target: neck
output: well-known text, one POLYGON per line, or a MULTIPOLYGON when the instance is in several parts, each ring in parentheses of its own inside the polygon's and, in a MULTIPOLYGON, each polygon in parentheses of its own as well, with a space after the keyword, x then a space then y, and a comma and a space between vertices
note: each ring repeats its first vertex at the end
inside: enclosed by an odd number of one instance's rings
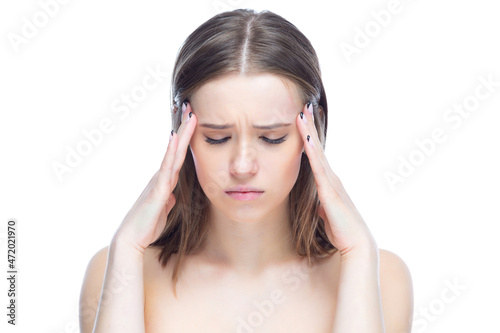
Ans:
POLYGON ((221 267, 246 275, 257 275, 261 273, 267 268, 277 265, 284 264, 298 258, 292 238, 288 204, 288 199, 287 201, 271 212, 267 212, 264 217, 251 220, 237 221, 226 216, 212 206, 210 208, 208 221, 209 225, 203 249, 208 261, 221 267))

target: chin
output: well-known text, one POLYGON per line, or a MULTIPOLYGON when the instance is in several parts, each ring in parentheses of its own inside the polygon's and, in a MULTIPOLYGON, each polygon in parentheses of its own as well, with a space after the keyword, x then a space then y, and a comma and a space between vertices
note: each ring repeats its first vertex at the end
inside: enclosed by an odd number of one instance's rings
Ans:
POLYGON ((211 205, 211 209, 215 209, 217 213, 232 221, 239 223, 255 223, 264 219, 268 215, 268 210, 263 207, 257 207, 253 204, 250 203, 253 201, 237 201, 228 197, 226 200, 218 200, 215 202, 210 199, 211 205))

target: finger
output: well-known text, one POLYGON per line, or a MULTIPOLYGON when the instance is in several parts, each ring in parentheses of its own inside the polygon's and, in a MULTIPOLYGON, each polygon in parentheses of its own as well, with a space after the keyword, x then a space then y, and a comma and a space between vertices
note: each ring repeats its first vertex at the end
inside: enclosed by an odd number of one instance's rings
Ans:
MULTIPOLYGON (((188 117, 187 106, 187 101, 182 102, 181 113, 182 111, 181 118, 181 124, 177 130, 178 131, 172 130, 171 134, 171 138, 169 142, 169 148, 174 145, 175 140, 176 147, 172 153, 173 158, 172 159, 172 167, 168 175, 168 180, 166 175, 162 175, 161 180, 159 177, 158 182, 162 184, 166 184, 166 180, 172 182, 173 178, 172 177, 176 158, 179 145, 179 140, 186 125, 188 117)), ((168 147, 162 164, 163 166, 165 162, 165 169, 168 164, 167 158, 168 160, 168 147)), ((172 184, 175 186, 175 183, 172 184)))
POLYGON ((178 137, 179 142, 177 148, 173 167, 173 171, 171 175, 171 183, 175 185, 177 183, 180 170, 184 162, 189 144, 196 127, 197 121, 196 117, 192 111, 190 103, 187 103, 185 114, 185 120, 183 124, 182 133, 178 137))
POLYGON ((307 109, 312 109, 312 104, 308 108, 306 104, 303 108, 302 112, 298 115, 297 120, 298 121, 297 126, 300 132, 304 142, 304 149, 310 161, 316 164, 321 163, 321 167, 324 167, 323 163, 324 161, 323 156, 323 152, 321 144, 318 137, 316 128, 313 121, 313 114, 307 109), (321 161, 316 161, 319 159, 321 161))
POLYGON ((190 111, 187 111, 188 107, 188 103, 186 99, 182 104, 181 108, 182 112, 181 117, 181 123, 177 131, 175 132, 179 135, 177 136, 181 136, 182 132, 186 125, 186 123, 189 118, 188 116, 190 111))
MULTIPOLYGON (((305 105, 302 112, 297 117, 297 126, 304 142, 304 149, 309 160, 309 162, 317 183, 318 191, 322 191, 322 187, 328 190, 328 185, 332 183, 333 180, 330 176, 330 168, 318 137, 316 128, 313 121, 313 115, 308 110, 307 105, 305 105)), ((312 109, 312 105, 310 105, 310 109, 312 109)))
MULTIPOLYGON (((313 116, 307 109, 307 104, 302 113, 302 117, 298 116, 297 119, 297 125, 301 134, 304 139, 304 149, 309 160, 315 179, 320 198, 324 199, 331 198, 337 198, 344 202, 346 205, 351 206, 352 204, 338 176, 334 173, 329 164, 320 142, 317 134, 317 130, 313 122, 313 116), (307 140, 307 136, 309 136, 309 141, 307 140)), ((312 110, 312 105, 310 107, 312 110)))
POLYGON ((173 189, 171 182, 172 176, 171 178, 176 153, 178 144, 178 137, 176 133, 172 130, 172 137, 168 145, 167 150, 162 161, 158 175, 157 181, 155 185, 155 189, 157 189, 162 196, 162 199, 166 202, 170 194, 173 189))
MULTIPOLYGON (((303 112, 303 117, 300 119, 305 123, 308 130, 308 135, 310 135, 309 144, 316 148, 315 152, 316 152, 318 157, 322 160, 323 164, 328 163, 322 147, 316 127, 314 122, 313 107, 312 102, 309 106, 305 105, 303 112)), ((307 140, 307 134, 306 137, 307 140)))
POLYGON ((168 203, 164 205, 160 214, 157 224, 155 228, 153 239, 156 241, 163 231, 166 225, 167 219, 167 217, 169 213, 175 204, 176 202, 175 196, 171 193, 168 199, 168 203))

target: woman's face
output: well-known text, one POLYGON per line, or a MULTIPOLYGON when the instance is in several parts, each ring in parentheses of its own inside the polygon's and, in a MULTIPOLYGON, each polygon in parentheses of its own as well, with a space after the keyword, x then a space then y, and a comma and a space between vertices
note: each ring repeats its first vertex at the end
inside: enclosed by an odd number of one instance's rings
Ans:
POLYGON ((288 196, 296 181, 299 172, 303 142, 296 125, 296 116, 304 109, 292 82, 287 89, 280 77, 272 74, 264 73, 251 75, 231 74, 206 82, 192 94, 190 101, 193 112, 198 118, 198 122, 190 142, 191 149, 198 179, 204 192, 217 212, 234 221, 250 222, 281 213, 288 208, 288 196), (263 192, 255 200, 239 200, 226 192, 239 185, 253 187, 263 192), (271 126, 274 128, 262 129, 253 126, 271 126))

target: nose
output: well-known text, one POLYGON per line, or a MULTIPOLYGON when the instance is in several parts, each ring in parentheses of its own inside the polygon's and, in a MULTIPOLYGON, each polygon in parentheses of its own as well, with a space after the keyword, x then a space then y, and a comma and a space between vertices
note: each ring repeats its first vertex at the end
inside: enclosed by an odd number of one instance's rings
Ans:
POLYGON ((249 175, 253 175, 257 172, 258 168, 257 157, 258 157, 257 150, 252 144, 247 141, 235 146, 234 151, 231 159, 230 166, 230 173, 236 176, 249 175))

